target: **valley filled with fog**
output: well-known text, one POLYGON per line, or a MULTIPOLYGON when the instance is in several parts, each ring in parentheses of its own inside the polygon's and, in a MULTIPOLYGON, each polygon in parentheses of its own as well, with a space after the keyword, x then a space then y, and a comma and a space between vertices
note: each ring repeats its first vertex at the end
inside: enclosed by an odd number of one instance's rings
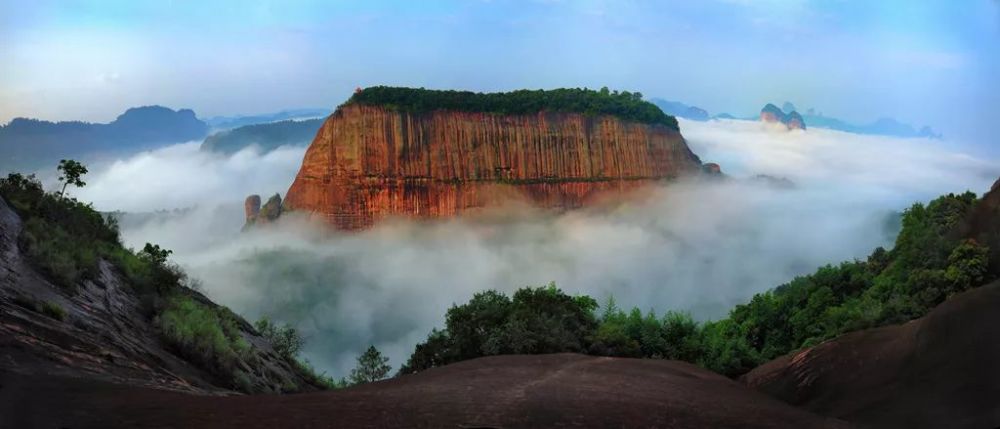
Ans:
POLYGON ((898 227, 898 214, 915 201, 926 201, 946 192, 985 192, 1000 172, 997 163, 950 151, 940 140, 878 137, 820 129, 791 132, 754 121, 722 120, 695 122, 681 120, 681 130, 693 151, 705 162, 718 162, 730 180, 686 180, 663 185, 642 199, 622 205, 556 214, 524 211, 488 221, 464 219, 430 222, 392 221, 363 233, 345 234, 328 231, 300 216, 283 217, 281 223, 243 233, 243 198, 253 193, 263 196, 286 192, 300 165, 305 147, 284 147, 262 155, 251 148, 229 156, 198 151, 198 143, 182 143, 93 166, 85 187, 72 193, 102 211, 128 211, 121 221, 124 241, 134 248, 151 241, 174 251, 171 258, 202 283, 203 293, 252 320, 264 315, 294 325, 308 338, 304 354, 315 366, 339 377, 354 365, 354 358, 371 343, 387 354, 396 369, 433 327, 441 327, 446 309, 485 289, 510 290, 552 282, 571 294, 589 294, 601 302, 612 294, 622 307, 690 311, 697 320, 721 317, 735 304, 824 264, 865 257, 875 246, 890 246, 898 227))

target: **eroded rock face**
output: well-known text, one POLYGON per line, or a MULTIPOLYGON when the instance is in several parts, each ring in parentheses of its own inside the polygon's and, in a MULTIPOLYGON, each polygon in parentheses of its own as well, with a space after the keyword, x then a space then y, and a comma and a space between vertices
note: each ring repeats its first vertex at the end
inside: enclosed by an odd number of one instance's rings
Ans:
POLYGON ((247 197, 245 201, 245 214, 246 222, 249 223, 256 218, 260 211, 261 207, 261 199, 259 195, 254 194, 247 197))
POLYGON ((282 200, 280 195, 276 194, 270 197, 266 203, 261 207, 261 197, 255 194, 247 197, 245 201, 245 208, 246 220, 243 229, 245 230, 251 226, 270 223, 276 221, 280 216, 283 209, 282 200))
POLYGON ((276 194, 271 196, 261 209, 256 218, 256 223, 269 223, 274 221, 282 214, 282 200, 280 195, 276 194))
POLYGON ((589 117, 579 114, 547 113, 513 116, 477 113, 439 111, 423 114, 411 114, 372 106, 346 105, 328 118, 305 155, 304 162, 286 197, 285 208, 312 212, 339 229, 364 229, 389 216, 429 218, 453 216, 469 210, 500 204, 509 200, 521 200, 538 207, 561 210, 581 207, 604 195, 618 195, 657 181, 698 173, 701 169, 700 160, 690 151, 680 133, 666 127, 626 122, 611 116, 589 117))

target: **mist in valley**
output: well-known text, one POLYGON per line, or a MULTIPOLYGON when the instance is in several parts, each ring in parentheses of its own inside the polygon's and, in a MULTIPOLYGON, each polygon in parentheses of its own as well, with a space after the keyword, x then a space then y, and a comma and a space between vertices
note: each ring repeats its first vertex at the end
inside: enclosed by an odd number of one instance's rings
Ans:
POLYGON ((301 216, 286 216, 278 224, 241 233, 245 195, 285 193, 298 169, 304 148, 284 148, 263 155, 251 149, 228 156, 204 154, 188 143, 143 153, 92 169, 87 186, 74 194, 102 210, 123 210, 134 213, 180 208, 187 210, 123 217, 123 239, 133 248, 152 241, 175 251, 171 258, 201 282, 206 295, 251 319, 266 316, 296 326, 309 340, 303 355, 319 368, 339 377, 354 366, 354 357, 371 343, 387 354, 396 369, 433 327, 441 327, 446 309, 485 289, 511 290, 553 282, 571 294, 588 294, 602 301, 612 294, 622 307, 689 311, 699 320, 722 317, 731 306, 824 264, 865 257, 874 247, 891 245, 898 226, 898 213, 916 201, 926 201, 946 192, 985 191, 1000 172, 997 163, 949 151, 940 141, 867 136, 817 129, 790 132, 752 121, 680 122, 692 150, 706 162, 720 163, 729 180, 685 180, 659 186, 643 198, 626 204, 555 214, 518 208, 518 216, 424 222, 395 220, 356 234, 331 232, 301 216), (759 174, 788 179, 793 185, 754 177, 759 174))

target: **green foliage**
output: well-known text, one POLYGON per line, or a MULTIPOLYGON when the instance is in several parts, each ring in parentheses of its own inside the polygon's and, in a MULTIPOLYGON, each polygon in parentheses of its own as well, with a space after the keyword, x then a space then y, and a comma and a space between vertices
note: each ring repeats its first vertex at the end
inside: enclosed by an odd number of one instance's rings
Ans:
MULTIPOLYGON (((274 351, 294 364, 300 374, 313 385, 326 389, 337 389, 346 387, 350 384, 345 378, 335 379, 324 372, 317 372, 308 360, 298 358, 298 356, 306 341, 295 328, 288 324, 278 325, 265 316, 259 319, 254 325, 256 329, 270 344, 274 351)), ((283 389, 290 392, 298 390, 298 386, 291 386, 283 389)))
POLYGON ((39 313, 56 320, 65 321, 67 317, 67 313, 63 307, 57 303, 50 301, 40 301, 26 295, 15 293, 11 300, 17 305, 29 310, 39 313))
POLYGON ((410 373, 432 367, 482 356, 519 353, 531 354, 565 352, 585 352, 589 349, 590 338, 597 327, 597 321, 592 313, 599 307, 592 298, 584 296, 574 297, 567 295, 551 283, 544 287, 518 289, 512 299, 500 292, 492 290, 476 294, 467 304, 454 306, 446 312, 446 330, 433 330, 425 342, 417 345, 414 353, 401 369, 400 373, 410 373))
POLYGON ((437 367, 461 360, 457 358, 457 354, 451 337, 447 331, 433 329, 426 340, 422 343, 417 344, 414 351, 408 360, 400 369, 400 374, 407 374, 430 368, 437 367))
POLYGON ((191 283, 185 274, 177 265, 170 263, 167 259, 172 252, 157 245, 146 243, 142 251, 134 252, 119 246, 110 249, 102 256, 110 261, 125 275, 132 287, 142 295, 157 297, 168 295, 182 285, 191 283))
POLYGON ((492 347, 491 352, 527 354, 566 352, 585 352, 588 347, 588 338, 597 325, 593 312, 597 307, 596 301, 589 297, 583 296, 572 297, 559 290, 553 282, 547 286, 536 288, 522 288, 515 292, 503 336, 499 338, 500 342, 492 347))
POLYGON ((837 266, 824 266, 811 275, 799 277, 768 292, 756 295, 749 303, 736 306, 725 320, 703 326, 705 350, 700 362, 707 367, 727 375, 738 375, 764 362, 797 349, 810 346, 850 331, 901 322, 922 316, 952 295, 992 280, 988 271, 990 249, 972 240, 960 240, 954 233, 956 227, 969 213, 977 200, 973 193, 947 194, 925 205, 915 204, 903 214, 901 231, 891 252, 877 247, 866 261, 845 262, 837 266))
POLYGON ((948 258, 948 265, 943 275, 950 288, 945 294, 949 295, 966 290, 984 283, 987 279, 989 260, 989 249, 973 240, 965 240, 953 249, 948 258))
POLYGON ((168 256, 173 253, 171 250, 161 248, 159 245, 155 245, 150 243, 146 243, 142 251, 137 256, 141 259, 143 259, 152 264, 159 265, 166 265, 168 256))
POLYGON ((548 90, 520 90, 502 93, 477 93, 468 91, 440 90, 377 86, 367 88, 355 93, 345 104, 379 105, 391 109, 418 113, 439 110, 447 110, 501 114, 532 114, 542 111, 576 113, 588 115, 611 115, 626 120, 650 124, 664 125, 674 130, 679 130, 676 118, 665 114, 653 104, 642 100, 642 93, 610 91, 605 87, 599 91, 577 88, 567 88, 548 90))
POLYGON ((368 383, 384 379, 388 375, 392 368, 388 364, 389 358, 383 356, 372 344, 368 349, 357 358, 357 366, 350 372, 350 383, 353 385, 368 383))
POLYGON ((318 373, 308 360, 300 359, 292 360, 302 375, 314 385, 329 390, 344 388, 350 385, 346 379, 347 378, 335 379, 325 373, 327 372, 318 373))
POLYGON ((155 319, 155 323, 166 340, 175 347, 180 355, 200 363, 212 369, 215 373, 227 376, 234 387, 240 387, 237 379, 240 361, 252 359, 251 347, 242 335, 231 312, 223 311, 197 301, 189 296, 178 294, 169 298, 164 309, 155 319))
POLYGON ((67 315, 66 311, 58 303, 47 301, 42 304, 41 309, 41 313, 47 316, 60 321, 64 321, 66 319, 67 315))
MULTIPOLYGON (((138 253, 121 245, 116 218, 103 216, 89 205, 57 194, 46 193, 36 177, 13 173, 0 180, 0 195, 17 213, 24 223, 18 241, 23 253, 34 266, 54 283, 71 290, 81 281, 97 279, 103 259, 127 280, 165 340, 177 353, 226 381, 235 389, 250 393, 253 388, 249 372, 265 374, 257 352, 244 337, 239 327, 244 321, 229 310, 199 299, 189 288, 195 284, 175 265, 168 261, 171 251, 148 242, 138 253)), ((273 331, 280 346, 276 348, 289 362, 302 346, 302 338, 288 326, 273 331)), ((65 320, 66 313, 61 306, 51 302, 43 303, 17 294, 14 301, 24 307, 56 319, 65 320)), ((80 178, 87 171, 82 165, 66 162, 60 165, 64 183, 82 186, 80 178)), ((319 384, 326 381, 321 374, 305 373, 319 384)), ((285 381, 286 387, 298 388, 285 381)))
POLYGON ((272 347, 278 354, 288 358, 293 358, 298 355, 304 345, 305 341, 295 328, 287 324, 279 326, 266 317, 263 317, 255 323, 255 327, 262 336, 269 341, 272 347))
POLYGON ((13 173, 0 180, 0 194, 24 220, 24 226, 19 237, 19 244, 31 262, 55 283, 69 289, 82 280, 94 279, 98 272, 99 257, 120 246, 117 222, 112 218, 105 218, 88 204, 44 192, 40 182, 33 175, 25 176, 18 173, 13 173))
POLYGON ((57 168, 57 169, 61 174, 58 179, 63 185, 60 195, 61 197, 65 195, 65 190, 68 185, 73 185, 77 187, 82 187, 87 184, 82 180, 82 176, 88 173, 88 169, 80 163, 74 160, 61 159, 57 168))
POLYGON ((461 360, 495 354, 582 351, 598 355, 686 360, 726 375, 739 376, 762 363, 801 348, 808 347, 847 332, 909 320, 923 315, 952 295, 987 283, 995 278, 990 269, 991 249, 975 240, 959 238, 954 231, 978 201, 973 193, 945 195, 925 205, 917 203, 903 214, 901 230, 892 251, 877 247, 865 261, 853 261, 820 267, 815 272, 754 296, 751 300, 732 309, 727 318, 698 325, 685 313, 669 312, 661 318, 635 308, 627 312, 619 308, 610 296, 596 320, 592 315, 598 307, 590 297, 568 297, 554 287, 518 289, 512 300, 495 290, 477 294, 467 304, 450 308, 446 318, 447 329, 433 331, 425 342, 418 345, 401 372, 408 373, 461 360))
POLYGON ((637 307, 627 313, 618 309, 612 296, 607 302, 589 350, 590 354, 625 357, 636 357, 693 360, 699 356, 702 345, 698 326, 688 313, 669 312, 659 319, 654 312, 650 311, 644 315, 637 307))

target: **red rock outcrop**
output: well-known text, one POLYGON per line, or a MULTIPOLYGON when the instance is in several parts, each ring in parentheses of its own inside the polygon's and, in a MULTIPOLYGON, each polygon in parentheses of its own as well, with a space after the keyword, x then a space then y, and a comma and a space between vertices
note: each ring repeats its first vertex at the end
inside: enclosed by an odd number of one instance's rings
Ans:
POLYGON ((302 166, 286 196, 285 208, 315 213, 337 228, 352 230, 366 228, 389 216, 430 218, 452 216, 474 209, 500 204, 509 200, 523 200, 537 207, 562 210, 581 207, 605 195, 618 195, 654 182, 700 172, 701 161, 690 151, 680 133, 666 126, 635 123, 608 116, 591 117, 579 114, 542 112, 528 116, 446 111, 415 114, 366 105, 346 104, 329 117, 306 152, 302 166))
POLYGON ((282 213, 283 207, 282 201, 280 195, 276 194, 269 198, 265 204, 261 207, 261 199, 259 195, 251 195, 246 198, 245 205, 246 220, 243 229, 245 231, 255 225, 259 225, 271 223, 277 220, 282 213))
POLYGON ((261 199, 259 195, 254 194, 247 197, 244 205, 245 209, 245 213, 246 223, 250 223, 256 218, 260 211, 261 207, 261 199))

